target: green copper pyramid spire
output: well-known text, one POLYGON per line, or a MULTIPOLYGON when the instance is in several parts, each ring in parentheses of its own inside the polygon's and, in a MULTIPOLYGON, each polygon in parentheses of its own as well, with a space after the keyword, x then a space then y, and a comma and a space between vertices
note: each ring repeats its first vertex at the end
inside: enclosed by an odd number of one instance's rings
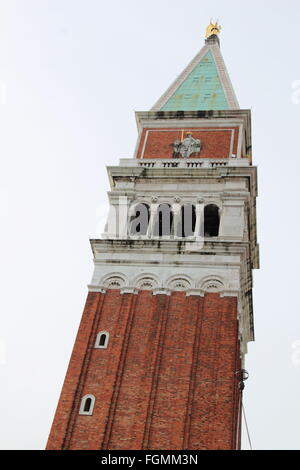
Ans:
POLYGON ((219 47, 219 39, 215 34, 206 39, 206 44, 173 84, 169 88, 151 110, 172 111, 216 110, 240 109, 228 74, 219 47))
POLYGON ((227 100, 218 72, 213 56, 211 51, 208 51, 201 61, 196 66, 184 81, 177 89, 171 97, 161 109, 165 111, 184 110, 227 110, 229 107, 227 100))

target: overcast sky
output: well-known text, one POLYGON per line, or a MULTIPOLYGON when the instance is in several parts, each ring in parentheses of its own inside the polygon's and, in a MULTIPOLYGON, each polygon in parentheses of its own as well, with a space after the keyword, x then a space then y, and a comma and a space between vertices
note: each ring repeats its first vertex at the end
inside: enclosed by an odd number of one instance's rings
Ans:
MULTIPOLYGON (((218 19, 222 25, 221 50, 241 106, 252 110, 253 140, 253 162, 259 169, 258 230, 262 268, 254 273, 254 312, 256 341, 250 344, 245 366, 251 375, 246 384, 244 403, 254 449, 300 449, 300 349, 299 242, 300 96, 300 2, 296 1, 170 0, 0 0, 0 125, 1 295, 0 366, 1 380, 0 419, 1 425, 0 448, 5 449, 44 449, 84 305, 93 268, 89 239, 99 235, 104 220, 108 186, 105 165, 118 164, 118 159, 132 157, 137 137, 134 110, 147 111, 204 44, 204 31, 211 17, 218 19)), ((250 448, 244 432, 243 449, 250 448)))

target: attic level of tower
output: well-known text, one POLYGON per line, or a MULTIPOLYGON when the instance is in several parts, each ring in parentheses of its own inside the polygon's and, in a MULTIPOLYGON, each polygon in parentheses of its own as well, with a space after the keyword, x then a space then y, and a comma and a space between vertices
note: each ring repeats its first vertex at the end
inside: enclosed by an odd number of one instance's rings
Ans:
POLYGON ((189 135, 191 136, 190 141, 199 140, 201 144, 196 149, 191 148, 191 153, 186 155, 195 158, 230 158, 237 155, 238 151, 238 147, 239 127, 235 126, 229 127, 225 126, 220 128, 214 127, 207 128, 195 127, 187 127, 183 126, 179 128, 171 128, 162 129, 158 128, 150 129, 144 129, 141 136, 137 158, 176 158, 176 156, 183 157, 185 156, 184 152, 181 153, 175 148, 185 144, 184 142, 188 143, 189 135))
POLYGON ((163 112, 162 111, 145 113, 141 112, 136 113, 137 122, 139 133, 135 155, 136 159, 171 159, 175 158, 216 159, 247 159, 251 165, 251 134, 250 111, 246 110, 217 111, 163 112))

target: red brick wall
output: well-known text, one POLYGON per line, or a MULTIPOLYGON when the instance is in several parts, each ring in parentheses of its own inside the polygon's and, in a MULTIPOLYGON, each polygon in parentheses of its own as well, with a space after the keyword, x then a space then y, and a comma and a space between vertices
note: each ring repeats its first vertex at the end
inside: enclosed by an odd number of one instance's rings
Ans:
POLYGON ((184 129, 183 133, 181 129, 144 129, 141 135, 140 143, 138 147, 137 158, 147 158, 151 159, 160 158, 172 158, 173 154, 173 142, 176 140, 182 140, 185 136, 185 131, 191 131, 193 138, 201 140, 201 151, 192 155, 192 158, 228 158, 230 154, 230 150, 232 135, 232 130, 234 130, 233 147, 231 153, 237 154, 237 149, 238 135, 239 131, 238 127, 228 128, 216 128, 204 129, 194 128, 184 129))
POLYGON ((235 372, 240 369, 236 297, 221 297, 213 292, 202 297, 186 296, 184 292, 173 292, 171 296, 161 295, 154 296, 148 291, 142 291, 138 295, 120 294, 118 290, 109 290, 106 294, 94 293, 89 294, 47 446, 48 449, 231 449, 237 448, 239 399, 238 382, 235 372), (86 394, 95 394, 96 400, 92 416, 79 415, 80 398, 86 394), (96 336, 100 330, 109 331, 110 341, 107 349, 93 349, 96 336))

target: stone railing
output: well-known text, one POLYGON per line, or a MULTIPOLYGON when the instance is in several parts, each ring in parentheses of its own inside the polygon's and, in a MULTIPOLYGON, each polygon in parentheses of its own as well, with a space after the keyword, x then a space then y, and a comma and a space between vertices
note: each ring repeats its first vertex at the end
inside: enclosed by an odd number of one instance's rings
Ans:
POLYGON ((120 166, 137 166, 151 169, 154 168, 186 168, 190 169, 195 168, 209 168, 241 166, 249 166, 249 162, 248 159, 239 159, 235 158, 223 159, 191 159, 187 159, 181 158, 183 159, 120 159, 120 166))

